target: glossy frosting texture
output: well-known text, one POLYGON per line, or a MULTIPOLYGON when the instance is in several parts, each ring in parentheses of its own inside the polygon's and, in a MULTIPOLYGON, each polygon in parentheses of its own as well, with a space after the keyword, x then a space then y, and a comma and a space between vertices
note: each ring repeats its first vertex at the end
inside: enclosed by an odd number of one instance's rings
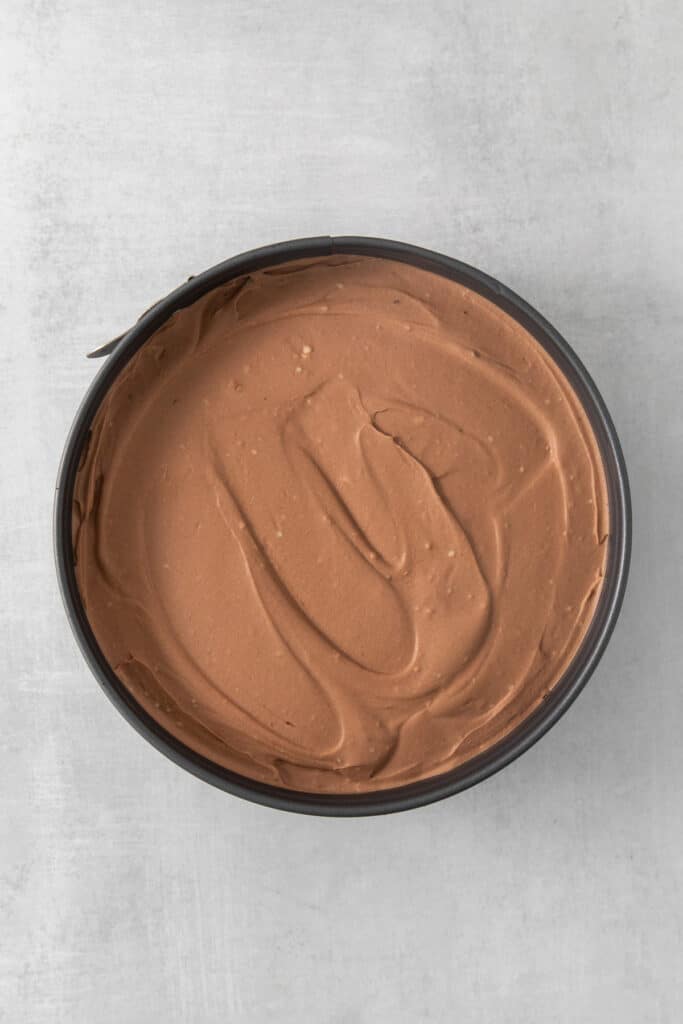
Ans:
POLYGON ((587 418, 566 379, 535 339, 496 306, 460 285, 400 263, 366 258, 338 258, 291 264, 235 280, 174 315, 126 365, 97 413, 74 493, 76 575, 89 619, 103 653, 135 698, 173 734, 211 759, 246 776, 295 789, 342 794, 399 785, 454 767, 497 742, 537 707, 568 666, 590 621, 602 580, 608 536, 607 500, 600 457, 587 418))

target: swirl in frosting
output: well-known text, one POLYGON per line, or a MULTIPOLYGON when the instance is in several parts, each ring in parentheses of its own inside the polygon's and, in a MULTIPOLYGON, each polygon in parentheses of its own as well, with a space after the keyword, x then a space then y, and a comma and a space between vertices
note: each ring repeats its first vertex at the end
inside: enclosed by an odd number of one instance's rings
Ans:
POLYGON ((609 514, 601 459, 587 418, 568 381, 536 340, 497 306, 457 283, 395 261, 341 257, 293 263, 234 280, 173 315, 123 368, 96 415, 76 485, 74 508, 76 576, 89 620, 105 657, 140 704, 181 741, 215 762, 251 778, 310 792, 351 793, 401 785, 451 769, 498 742, 538 706, 567 669, 589 624, 603 577, 609 514))

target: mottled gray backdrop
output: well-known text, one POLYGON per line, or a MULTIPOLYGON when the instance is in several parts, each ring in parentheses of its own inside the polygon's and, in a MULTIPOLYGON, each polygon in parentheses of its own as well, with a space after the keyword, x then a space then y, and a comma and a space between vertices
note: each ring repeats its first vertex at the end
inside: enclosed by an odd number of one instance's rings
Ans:
POLYGON ((459 1021, 471 1024, 678 1024, 683 1018, 682 634, 683 364, 683 13, 677 0, 534 0, 461 2, 174 0, 4 0, 0 49, 0 297, 2 378, 1 697, 0 1020, 13 1024, 261 1024, 412 1024, 459 1021), (53 576, 50 524, 54 480, 63 439, 95 366, 82 357, 192 273, 254 245, 315 233, 361 233, 395 237, 434 247, 486 269, 528 298, 562 330, 595 374, 622 436, 634 492, 635 546, 630 589, 616 635, 592 682, 566 718, 531 752, 485 785, 440 805, 384 819, 335 821, 291 816, 234 800, 183 773, 141 740, 100 694, 68 632, 53 576))

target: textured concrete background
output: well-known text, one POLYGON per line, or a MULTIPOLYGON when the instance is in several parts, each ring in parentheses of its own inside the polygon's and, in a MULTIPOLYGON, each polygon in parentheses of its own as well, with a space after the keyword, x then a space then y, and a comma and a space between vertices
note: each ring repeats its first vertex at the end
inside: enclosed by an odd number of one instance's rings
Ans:
POLYGON ((0 1020, 16 1024, 183 1024, 187 1022, 381 1024, 448 1022, 679 1024, 683 1017, 680 965, 683 939, 682 670, 683 236, 683 15, 677 0, 530 0, 526 2, 268 2, 96 0, 4 1, 0 59, 2 412, 1 427, 2 829, 0 1020), (595 375, 620 430, 632 478, 636 522, 633 573, 622 620, 593 682, 563 722, 522 760, 476 790, 427 809, 385 819, 336 821, 289 816, 231 799, 177 769, 138 738, 98 691, 69 634, 54 582, 49 524, 54 481, 64 435, 95 368, 82 354, 124 328, 148 305, 196 270, 252 246, 294 236, 326 232, 378 234, 432 246, 487 269, 530 299, 566 334, 595 375))

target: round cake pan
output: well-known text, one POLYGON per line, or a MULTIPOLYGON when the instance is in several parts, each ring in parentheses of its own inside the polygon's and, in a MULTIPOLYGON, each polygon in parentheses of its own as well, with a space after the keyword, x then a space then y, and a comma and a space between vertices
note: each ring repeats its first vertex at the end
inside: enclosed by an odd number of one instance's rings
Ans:
POLYGON ((327 236, 289 241, 253 250, 221 263, 192 278, 148 310, 128 332, 91 354, 109 356, 84 397, 67 440, 57 480, 54 520, 54 540, 58 577, 68 619, 85 659, 108 697, 133 727, 171 760, 212 785, 251 801, 284 810, 318 815, 349 816, 381 814, 414 808, 459 793, 505 767, 545 734, 569 707, 592 675, 613 631, 623 599, 629 566, 631 535, 631 512, 627 473, 616 431, 598 389, 574 351, 552 326, 526 302, 490 276, 462 262, 410 244, 376 238, 327 236), (242 274, 293 260, 339 254, 362 255, 401 261, 456 281, 492 301, 525 327, 550 354, 573 387, 591 423, 603 461, 608 494, 610 530, 604 583, 594 615, 581 645, 567 671, 538 709, 498 744, 455 769, 409 785, 362 794, 324 795, 293 791, 255 781, 232 772, 202 757, 169 733, 139 705, 108 664, 89 625, 76 582, 72 541, 72 504, 75 478, 93 419, 109 387, 132 356, 176 310, 188 306, 209 291, 242 274))

